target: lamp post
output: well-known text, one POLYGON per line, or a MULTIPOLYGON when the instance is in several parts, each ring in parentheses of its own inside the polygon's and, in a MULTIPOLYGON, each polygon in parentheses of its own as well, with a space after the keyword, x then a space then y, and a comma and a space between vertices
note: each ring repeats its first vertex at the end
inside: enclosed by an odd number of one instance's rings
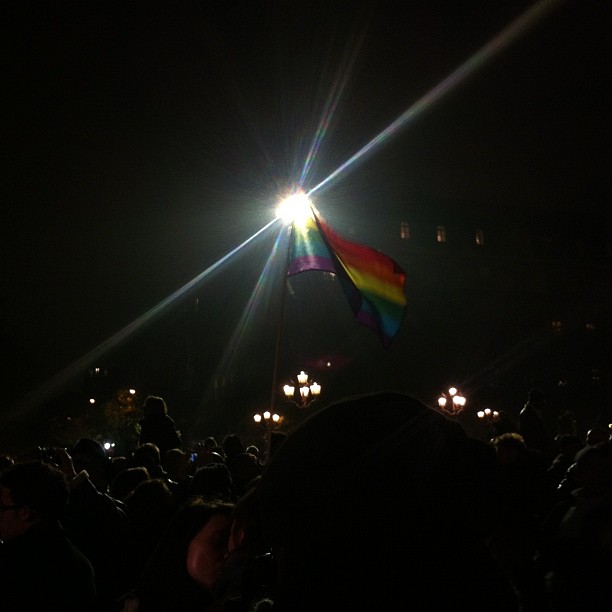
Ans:
POLYGON ((309 383, 309 375, 302 370, 296 377, 298 382, 299 397, 296 393, 296 386, 293 382, 283 386, 283 391, 287 399, 300 407, 304 408, 320 396, 322 389, 321 385, 316 382, 309 383))
POLYGON ((466 403, 466 398, 460 393, 456 387, 450 387, 447 392, 443 392, 437 401, 440 408, 443 412, 451 416, 456 416, 462 412, 466 403))
POLYGON ((497 424, 501 419, 501 414, 497 411, 487 408, 478 411, 477 414, 478 419, 485 424, 486 428, 486 435, 489 439, 495 436, 500 433, 499 428, 497 424))
POLYGON ((257 413, 253 415, 253 421, 264 429, 264 434, 265 452, 264 456, 266 461, 268 461, 270 457, 272 434, 273 430, 278 430, 284 419, 282 416, 276 413, 271 413, 268 409, 262 413, 257 413))

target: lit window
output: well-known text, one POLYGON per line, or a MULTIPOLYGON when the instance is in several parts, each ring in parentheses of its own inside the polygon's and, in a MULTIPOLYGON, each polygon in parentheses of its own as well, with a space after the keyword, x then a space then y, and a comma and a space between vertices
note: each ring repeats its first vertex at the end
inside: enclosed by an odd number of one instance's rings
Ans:
POLYGON ((560 334, 562 330, 562 326, 561 321, 557 320, 553 320, 551 323, 552 331, 556 334, 560 334))
POLYGON ((440 225, 438 225, 436 231, 436 241, 439 243, 445 243, 446 241, 446 230, 444 226, 440 225))
POLYGON ((483 230, 479 229, 477 229, 475 235, 475 241, 476 245, 481 246, 485 245, 484 244, 484 234, 483 230))
POLYGON ((94 378, 105 377, 107 376, 107 372, 106 368, 100 367, 94 367, 89 370, 90 377, 94 378))
POLYGON ((403 221, 402 223, 401 221, 400 231, 400 235, 401 239, 406 240, 410 238, 409 226, 408 222, 403 221))

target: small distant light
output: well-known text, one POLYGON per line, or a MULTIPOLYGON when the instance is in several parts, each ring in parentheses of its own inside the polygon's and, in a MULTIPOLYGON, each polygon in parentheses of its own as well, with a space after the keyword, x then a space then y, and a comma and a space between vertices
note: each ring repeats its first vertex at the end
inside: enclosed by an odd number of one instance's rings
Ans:
POLYGON ((93 405, 93 404, 97 403, 96 402, 95 398, 90 398, 89 401, 89 403, 93 405))

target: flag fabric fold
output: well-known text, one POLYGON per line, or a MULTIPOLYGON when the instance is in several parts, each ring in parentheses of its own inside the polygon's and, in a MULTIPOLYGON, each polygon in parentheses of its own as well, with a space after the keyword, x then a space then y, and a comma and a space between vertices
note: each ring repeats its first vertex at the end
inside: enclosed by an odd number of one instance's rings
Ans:
POLYGON ((293 237, 287 272, 288 276, 311 270, 326 271, 337 275, 350 306, 359 323, 372 329, 378 333, 384 346, 388 346, 399 331, 406 309, 405 285, 406 279, 405 273, 393 259, 370 247, 346 240, 336 232, 313 212, 313 216, 308 218, 304 226, 293 226, 293 237))

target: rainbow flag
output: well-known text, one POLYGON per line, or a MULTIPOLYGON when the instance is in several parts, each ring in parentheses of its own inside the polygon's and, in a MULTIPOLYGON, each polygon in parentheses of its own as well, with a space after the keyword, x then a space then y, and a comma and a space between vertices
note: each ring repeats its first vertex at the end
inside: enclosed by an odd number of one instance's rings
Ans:
POLYGON ((308 218, 304 226, 293 225, 293 237, 287 274, 289 276, 310 270, 326 271, 337 275, 353 312, 360 323, 376 331, 380 336, 384 346, 388 346, 399 330, 403 319, 407 302, 405 295, 406 274, 394 260, 372 248, 348 241, 339 235, 313 212, 313 216, 308 218))

